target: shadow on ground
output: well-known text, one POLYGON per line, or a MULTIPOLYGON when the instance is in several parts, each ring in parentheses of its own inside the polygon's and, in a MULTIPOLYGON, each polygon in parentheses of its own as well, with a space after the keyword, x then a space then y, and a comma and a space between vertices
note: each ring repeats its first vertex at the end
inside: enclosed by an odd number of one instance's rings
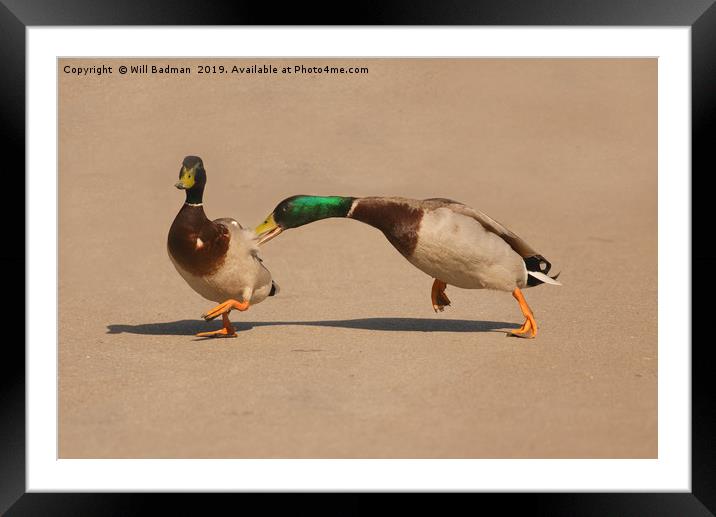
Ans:
MULTIPOLYGON (((520 328, 517 324, 505 322, 446 319, 396 318, 365 318, 363 319, 306 321, 237 322, 231 322, 238 332, 265 326, 307 326, 386 331, 447 332, 489 332, 501 329, 509 329, 520 328)), ((200 320, 180 320, 171 322, 147 323, 135 325, 117 324, 111 324, 107 326, 108 334, 127 333, 149 335, 193 335, 197 333, 221 328, 221 325, 207 323, 200 320)))

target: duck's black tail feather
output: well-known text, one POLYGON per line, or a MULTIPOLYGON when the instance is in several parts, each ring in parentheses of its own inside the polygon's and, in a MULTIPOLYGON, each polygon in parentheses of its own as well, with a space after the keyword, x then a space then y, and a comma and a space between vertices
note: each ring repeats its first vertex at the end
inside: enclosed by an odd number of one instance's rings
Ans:
POLYGON ((528 273, 527 284, 528 287, 539 285, 543 283, 549 283, 555 285, 562 285, 557 280, 560 273, 558 273, 552 277, 547 274, 551 268, 551 263, 541 255, 534 255, 523 259, 528 273))
POLYGON ((280 289, 278 285, 273 280, 270 292, 268 296, 274 296, 279 293, 280 289))

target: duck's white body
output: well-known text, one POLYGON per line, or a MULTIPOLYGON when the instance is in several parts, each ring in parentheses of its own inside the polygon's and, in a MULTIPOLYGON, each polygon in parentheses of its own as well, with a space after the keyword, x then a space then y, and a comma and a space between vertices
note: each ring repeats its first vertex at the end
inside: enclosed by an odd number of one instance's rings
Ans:
POLYGON ((426 209, 419 226, 417 243, 411 255, 406 257, 411 264, 432 277, 454 286, 469 289, 491 289, 511 291, 516 287, 526 287, 528 274, 523 258, 502 238, 495 233, 489 231, 476 219, 447 207, 441 207, 434 209, 426 209))
POLYGON ((435 198, 420 200, 395 197, 355 198, 347 216, 380 229, 397 250, 413 265, 430 276, 447 284, 466 289, 491 289, 509 291, 542 283, 559 283, 545 274, 549 269, 549 263, 522 239, 498 222, 481 212, 461 203, 449 199, 435 198), (534 277, 535 281, 530 281, 529 276, 534 277))

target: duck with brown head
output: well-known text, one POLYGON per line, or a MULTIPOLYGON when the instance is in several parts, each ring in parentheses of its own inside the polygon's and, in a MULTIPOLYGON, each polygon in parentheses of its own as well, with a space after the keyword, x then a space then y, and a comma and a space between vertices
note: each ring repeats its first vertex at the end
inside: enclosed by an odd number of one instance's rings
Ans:
POLYGON ((259 257, 257 240, 253 232, 245 229, 233 218, 209 220, 204 211, 203 196, 207 178, 203 162, 198 156, 187 156, 183 161, 175 187, 185 191, 185 201, 170 227, 167 242, 168 255, 176 269, 193 290, 205 298, 220 304, 201 316, 208 321, 222 315, 223 327, 217 331, 198 333, 200 337, 220 336, 235 337, 236 333, 227 315, 234 309, 243 311, 278 292, 278 287, 273 281, 270 273, 259 257))

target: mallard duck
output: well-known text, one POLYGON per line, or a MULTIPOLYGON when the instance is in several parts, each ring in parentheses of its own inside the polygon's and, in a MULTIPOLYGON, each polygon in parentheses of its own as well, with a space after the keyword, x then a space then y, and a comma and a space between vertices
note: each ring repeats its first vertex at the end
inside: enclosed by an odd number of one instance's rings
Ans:
POLYGON ((186 200, 173 222, 168 234, 167 245, 169 257, 179 273, 193 290, 205 298, 220 304, 201 316, 208 321, 222 315, 223 328, 217 331, 197 333, 198 337, 222 336, 235 338, 236 334, 228 315, 232 309, 243 311, 278 292, 278 287, 260 258, 255 234, 231 218, 223 218, 212 221, 207 218, 203 206, 203 194, 207 179, 205 169, 201 159, 195 156, 187 156, 184 160, 175 187, 186 191, 186 200))
POLYGON ((264 244, 285 230, 330 217, 343 217, 357 220, 379 229, 393 246, 414 266, 434 278, 431 293, 432 307, 437 312, 442 310, 451 303, 445 292, 447 285, 468 289, 491 289, 511 292, 518 302, 525 318, 525 323, 511 334, 532 338, 537 335, 537 325, 533 314, 526 302, 521 289, 545 283, 561 285, 554 277, 547 276, 552 264, 523 240, 503 225, 483 213, 457 201, 441 198, 420 200, 395 197, 370 197, 314 196, 300 195, 290 197, 280 202, 269 216, 255 230, 260 244, 264 244))

